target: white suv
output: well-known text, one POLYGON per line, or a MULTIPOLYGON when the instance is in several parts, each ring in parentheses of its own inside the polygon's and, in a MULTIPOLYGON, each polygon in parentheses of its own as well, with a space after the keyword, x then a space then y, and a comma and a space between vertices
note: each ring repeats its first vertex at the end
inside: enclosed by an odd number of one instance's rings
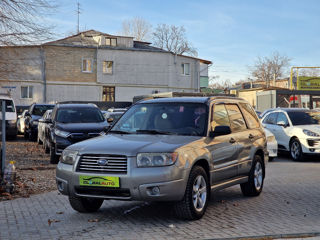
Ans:
POLYGON ((279 108, 265 115, 262 120, 262 125, 273 133, 278 143, 279 150, 290 151, 291 157, 296 161, 302 160, 303 154, 320 154, 320 111, 310 110, 306 109, 288 108, 279 108))

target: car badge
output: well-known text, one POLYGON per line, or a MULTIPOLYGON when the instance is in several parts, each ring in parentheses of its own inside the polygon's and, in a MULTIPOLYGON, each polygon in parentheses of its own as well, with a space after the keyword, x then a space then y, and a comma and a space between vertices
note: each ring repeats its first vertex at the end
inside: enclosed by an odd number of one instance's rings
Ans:
POLYGON ((106 159, 101 159, 97 162, 98 164, 98 165, 102 166, 106 166, 108 164, 108 160, 106 159))

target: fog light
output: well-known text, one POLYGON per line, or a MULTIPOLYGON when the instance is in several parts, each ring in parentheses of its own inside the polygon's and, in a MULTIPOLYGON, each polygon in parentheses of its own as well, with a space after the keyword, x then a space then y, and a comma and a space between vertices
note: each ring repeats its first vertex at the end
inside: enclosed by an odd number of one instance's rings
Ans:
POLYGON ((64 191, 64 186, 62 182, 60 180, 59 182, 58 180, 57 185, 59 191, 64 191))
POLYGON ((160 193, 160 188, 156 186, 157 187, 153 187, 151 191, 152 195, 159 195, 160 193))

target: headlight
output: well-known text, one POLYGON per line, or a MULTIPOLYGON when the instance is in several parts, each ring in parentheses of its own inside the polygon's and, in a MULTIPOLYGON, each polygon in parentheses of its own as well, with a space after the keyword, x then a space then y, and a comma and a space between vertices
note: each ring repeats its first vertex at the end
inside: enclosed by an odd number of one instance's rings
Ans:
POLYGON ((31 124, 35 126, 37 126, 39 122, 37 121, 31 121, 31 124))
POLYGON ((313 132, 309 130, 304 129, 303 132, 305 134, 308 136, 316 137, 320 137, 320 135, 317 133, 313 132))
POLYGON ((271 135, 267 137, 267 140, 268 142, 272 142, 276 140, 274 135, 271 135))
POLYGON ((54 130, 56 131, 54 131, 56 135, 64 138, 66 138, 71 134, 68 132, 56 129, 54 130))
POLYGON ((67 150, 67 149, 62 152, 61 162, 67 164, 73 165, 75 162, 78 155, 78 151, 71 150, 67 150))
POLYGON ((137 166, 140 167, 151 167, 164 166, 168 166, 173 164, 176 162, 178 155, 177 153, 139 153, 137 156, 137 166))

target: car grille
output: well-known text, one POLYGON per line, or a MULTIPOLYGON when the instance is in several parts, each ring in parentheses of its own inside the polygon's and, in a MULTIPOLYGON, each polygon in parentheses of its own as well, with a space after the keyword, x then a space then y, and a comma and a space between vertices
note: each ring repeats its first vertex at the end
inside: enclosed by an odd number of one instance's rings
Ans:
POLYGON ((72 142, 77 142, 91 138, 96 137, 101 135, 98 133, 71 133, 69 137, 67 138, 72 142))
POLYGON ((77 171, 80 172, 87 172, 104 173, 125 174, 127 173, 127 158, 126 156, 116 155, 82 155, 77 166, 77 171), (98 163, 101 160, 106 160, 108 164, 102 165, 98 163))

